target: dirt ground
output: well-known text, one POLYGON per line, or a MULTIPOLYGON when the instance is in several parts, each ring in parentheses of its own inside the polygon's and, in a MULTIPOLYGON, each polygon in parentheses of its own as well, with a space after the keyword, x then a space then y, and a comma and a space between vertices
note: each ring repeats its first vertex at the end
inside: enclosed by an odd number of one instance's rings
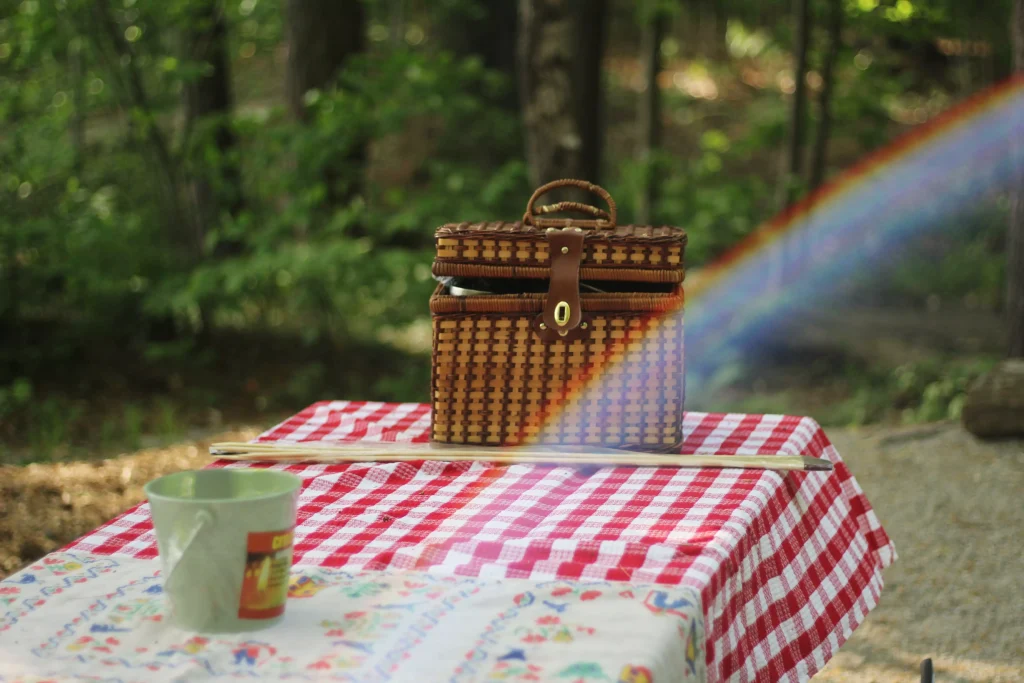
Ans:
POLYGON ((176 470, 200 468, 211 461, 207 453, 210 442, 247 440, 255 437, 262 429, 243 427, 202 440, 185 442, 164 448, 151 448, 107 460, 14 466, 0 466, 0 579, 28 563, 85 534, 144 498, 143 485, 151 480, 176 470))
MULTIPOLYGON (((1024 552, 1020 551, 1024 522, 1024 442, 981 443, 952 423, 910 428, 829 429, 829 434, 861 483, 898 548, 899 560, 887 571, 880 605, 815 680, 889 683, 919 680, 917 672, 922 658, 933 657, 937 679, 944 683, 1024 681, 1024 552)), ((0 577, 82 535, 142 498, 142 484, 169 471, 203 466, 210 459, 205 454, 210 441, 251 439, 259 430, 249 427, 165 448, 150 449, 95 463, 40 464, 23 467, 0 467, 0 577)))

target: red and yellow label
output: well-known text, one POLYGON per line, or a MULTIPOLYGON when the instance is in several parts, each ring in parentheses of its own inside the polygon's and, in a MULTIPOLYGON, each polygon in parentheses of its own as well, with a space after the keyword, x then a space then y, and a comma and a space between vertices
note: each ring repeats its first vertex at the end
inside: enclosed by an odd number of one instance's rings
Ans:
POLYGON ((241 592, 238 616, 244 619, 266 619, 280 616, 284 611, 288 588, 288 582, 292 559, 293 529, 284 531, 248 533, 246 566, 241 592))

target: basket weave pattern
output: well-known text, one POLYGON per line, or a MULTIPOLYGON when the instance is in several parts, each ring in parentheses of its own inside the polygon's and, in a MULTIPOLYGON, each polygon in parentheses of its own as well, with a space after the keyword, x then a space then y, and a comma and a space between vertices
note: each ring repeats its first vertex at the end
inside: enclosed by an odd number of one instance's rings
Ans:
POLYGON ((540 187, 530 196, 522 221, 448 224, 437 229, 434 276, 466 278, 546 279, 547 294, 533 293, 537 286, 502 288, 522 293, 454 296, 443 283, 429 300, 433 321, 432 396, 432 439, 443 443, 511 446, 532 443, 550 443, 674 452, 680 446, 684 388, 682 319, 685 235, 679 228, 617 225, 617 205, 605 189, 586 181, 562 178, 540 187), (538 206, 538 197, 564 187, 577 187, 601 198, 608 210, 572 201, 538 206), (585 214, 582 220, 552 217, 565 212, 585 214), (610 281, 624 283, 614 288, 601 284, 610 281))
POLYGON ((569 342, 542 343, 530 329, 530 314, 457 314, 435 315, 433 324, 434 344, 432 388, 434 405, 431 437, 441 443, 508 445, 531 443, 586 444, 654 451, 674 450, 682 440, 680 420, 684 397, 682 319, 680 315, 653 316, 649 313, 618 314, 594 316, 590 338, 569 342))
MULTIPOLYGON (((442 227, 438 230, 436 239, 437 255, 435 275, 459 275, 447 266, 457 263, 547 266, 550 258, 548 242, 544 239, 542 231, 524 234, 521 223, 469 223, 442 227)), ((683 255, 678 232, 669 228, 623 226, 612 229, 594 230, 595 236, 587 241, 581 263, 582 267, 593 266, 677 270, 681 268, 683 255)))

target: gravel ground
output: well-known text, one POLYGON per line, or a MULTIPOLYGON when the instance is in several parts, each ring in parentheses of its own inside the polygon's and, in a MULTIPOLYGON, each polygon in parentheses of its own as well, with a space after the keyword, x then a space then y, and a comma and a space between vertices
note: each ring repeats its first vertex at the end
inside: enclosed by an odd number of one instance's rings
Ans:
MULTIPOLYGON (((898 562, 886 572, 881 603, 815 681, 917 681, 920 661, 932 656, 941 683, 1024 681, 1024 551, 1024 442, 981 443, 952 423, 912 428, 870 428, 859 430, 827 430, 842 456, 847 460, 897 546, 898 562)), ((227 433, 166 448, 150 449, 95 463, 38 464, 25 467, 0 467, 0 578, 78 537, 143 498, 142 484, 167 472, 204 466, 209 442, 253 438, 258 428, 239 428, 227 433)))
POLYGON ((1024 529, 1024 442, 985 443, 977 440, 953 423, 911 428, 871 428, 860 430, 827 430, 830 437, 860 483, 896 546, 898 561, 886 571, 880 604, 814 681, 875 681, 882 683, 919 680, 918 667, 925 657, 933 658, 936 680, 943 682, 1024 682, 1024 553, 1021 546, 1024 529))

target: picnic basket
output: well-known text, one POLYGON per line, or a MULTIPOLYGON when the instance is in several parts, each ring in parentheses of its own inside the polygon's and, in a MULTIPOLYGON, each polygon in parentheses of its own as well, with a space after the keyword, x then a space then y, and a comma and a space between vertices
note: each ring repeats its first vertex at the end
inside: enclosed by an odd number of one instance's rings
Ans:
POLYGON ((522 221, 445 224, 436 230, 433 273, 440 282, 430 300, 433 328, 432 369, 432 440, 443 443, 508 446, 532 443, 550 443, 656 451, 679 450, 684 393, 682 306, 686 234, 680 228, 618 225, 615 202, 605 189, 585 181, 565 179, 543 185, 530 196, 522 221), (580 188, 603 198, 608 210, 577 201, 564 201, 542 206, 536 203, 543 194, 562 188, 580 188), (551 216, 564 213, 585 214, 585 218, 551 216))

